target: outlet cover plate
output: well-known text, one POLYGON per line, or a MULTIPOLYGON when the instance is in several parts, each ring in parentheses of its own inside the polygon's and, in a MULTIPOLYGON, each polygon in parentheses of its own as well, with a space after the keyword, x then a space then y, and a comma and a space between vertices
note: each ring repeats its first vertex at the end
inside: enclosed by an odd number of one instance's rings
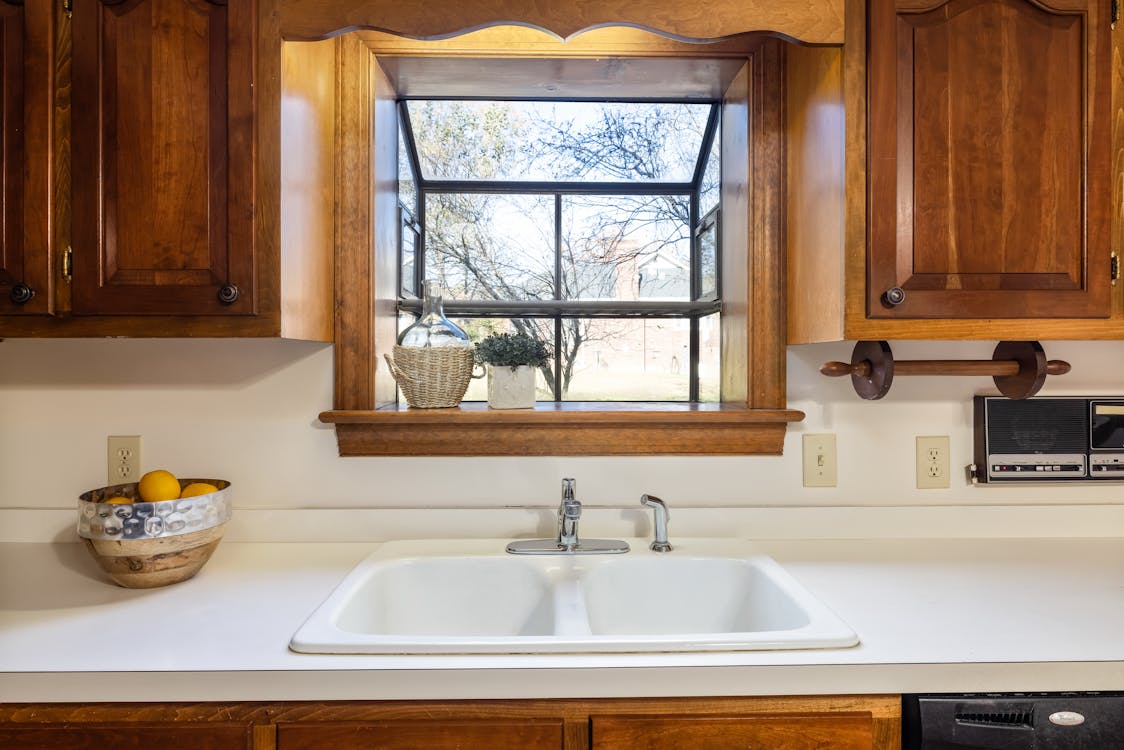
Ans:
POLYGON ((836 434, 803 434, 803 487, 835 487, 837 483, 836 434))
POLYGON ((141 454, 141 436, 137 435, 107 436, 107 484, 112 485, 136 482, 140 480, 141 454))
POLYGON ((950 487, 949 436, 916 436, 916 485, 918 489, 942 489, 950 487))

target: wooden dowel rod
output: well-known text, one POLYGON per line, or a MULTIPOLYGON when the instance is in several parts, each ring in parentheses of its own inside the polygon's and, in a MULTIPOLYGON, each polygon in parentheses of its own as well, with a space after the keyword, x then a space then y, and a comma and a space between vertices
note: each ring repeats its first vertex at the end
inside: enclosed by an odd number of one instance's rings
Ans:
POLYGON ((894 363, 894 376, 908 375, 991 376, 1010 376, 1019 373, 1019 363, 1013 360, 908 360, 901 360, 894 363))
MULTIPOLYGON (((1020 367, 1017 361, 1010 360, 904 360, 894 362, 894 375, 901 376, 940 375, 945 376, 988 376, 999 377, 1018 375, 1020 367)), ((870 363, 866 360, 856 364, 840 362, 827 362, 821 368, 821 374, 832 377, 840 377, 850 375, 870 377, 870 363)), ((1048 375, 1058 375, 1068 373, 1071 368, 1068 362, 1050 359, 1047 363, 1046 371, 1048 375)))

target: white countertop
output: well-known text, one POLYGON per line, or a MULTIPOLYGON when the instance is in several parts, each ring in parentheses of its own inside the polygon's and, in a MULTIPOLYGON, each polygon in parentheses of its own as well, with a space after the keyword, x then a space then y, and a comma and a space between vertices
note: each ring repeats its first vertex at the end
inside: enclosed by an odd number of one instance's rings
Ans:
POLYGON ((339 656, 296 654, 287 649, 292 634, 354 565, 375 548, 373 543, 254 543, 225 541, 196 579, 158 590, 126 590, 107 582, 82 546, 74 543, 0 543, 0 702, 65 701, 287 700, 564 697, 1092 690, 1124 689, 1124 539, 880 540, 762 541, 760 545, 859 634, 861 645, 845 649, 663 654, 416 656, 339 656))

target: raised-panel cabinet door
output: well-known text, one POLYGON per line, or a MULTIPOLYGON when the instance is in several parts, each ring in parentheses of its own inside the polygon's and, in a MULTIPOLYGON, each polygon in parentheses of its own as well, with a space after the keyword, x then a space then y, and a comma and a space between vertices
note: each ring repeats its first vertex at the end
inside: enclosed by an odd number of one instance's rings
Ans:
POLYGON ((6 750, 149 750, 153 748, 165 748, 179 750, 249 750, 251 746, 251 728, 249 724, 222 723, 218 724, 165 724, 161 725, 132 723, 96 724, 67 723, 63 724, 0 724, 0 746, 6 750))
POLYGON ((49 313, 53 307, 50 273, 49 236, 50 220, 49 197, 51 126, 53 18, 51 0, 0 0, 0 184, 0 315, 49 313))
POLYGON ((251 0, 88 0, 74 4, 73 19, 73 313, 78 314, 245 314, 254 313, 253 77, 257 2, 251 0))
POLYGON ((1111 49, 1109 0, 869 0, 869 240, 867 309, 870 317, 939 318, 1107 317, 1110 311, 1111 193, 1111 49))
POLYGON ((802 714, 782 715, 725 716, 673 715, 643 716, 595 716, 592 720, 592 750, 615 750, 622 747, 631 750, 743 750, 873 750, 873 718, 868 714, 848 714, 826 715, 802 714))
POLYGON ((335 750, 473 750, 563 750, 563 723, 561 719, 473 719, 469 720, 406 720, 282 723, 278 725, 277 750, 319 750, 326 747, 335 750))

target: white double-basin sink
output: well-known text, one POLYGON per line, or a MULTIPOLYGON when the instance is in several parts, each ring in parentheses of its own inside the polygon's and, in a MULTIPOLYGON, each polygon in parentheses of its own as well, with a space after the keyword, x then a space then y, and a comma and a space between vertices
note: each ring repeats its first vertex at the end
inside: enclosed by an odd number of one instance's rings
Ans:
POLYGON ((505 552, 506 540, 433 540, 384 543, 354 569, 293 636, 290 646, 295 652, 399 654, 558 653, 719 651, 852 647, 859 642, 854 632, 770 558, 759 553, 752 543, 728 539, 678 539, 672 552, 654 553, 647 548, 647 540, 632 539, 630 553, 617 555, 512 555, 505 552))

